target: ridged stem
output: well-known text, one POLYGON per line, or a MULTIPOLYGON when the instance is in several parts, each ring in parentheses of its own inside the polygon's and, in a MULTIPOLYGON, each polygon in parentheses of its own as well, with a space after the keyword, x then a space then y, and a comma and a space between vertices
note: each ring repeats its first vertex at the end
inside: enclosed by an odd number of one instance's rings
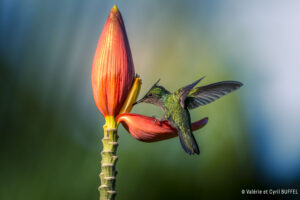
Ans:
POLYGON ((117 139, 118 141, 117 128, 117 124, 114 117, 112 116, 109 116, 105 117, 106 124, 103 126, 104 132, 104 136, 102 140, 103 146, 103 150, 101 153, 102 158, 101 165, 101 172, 99 175, 101 183, 100 187, 99 188, 100 196, 100 200, 114 200, 116 195, 115 185, 117 172, 116 169, 116 163, 118 159, 118 157, 116 153, 118 145, 117 139))
MULTIPOLYGON (((116 169, 116 164, 118 157, 116 153, 118 145, 117 139, 118 140, 117 130, 118 124, 113 116, 105 116, 105 125, 103 126, 104 132, 104 136, 102 140, 103 146, 103 150, 101 153, 102 158, 101 165, 101 172, 99 175, 101 183, 99 188, 100 196, 100 200, 114 200, 116 195, 115 185, 117 172, 116 169)), ((132 105, 136 100, 138 96, 140 90, 141 84, 141 80, 137 74, 132 87, 129 93, 121 110, 121 113, 128 112, 132 109, 132 105)))

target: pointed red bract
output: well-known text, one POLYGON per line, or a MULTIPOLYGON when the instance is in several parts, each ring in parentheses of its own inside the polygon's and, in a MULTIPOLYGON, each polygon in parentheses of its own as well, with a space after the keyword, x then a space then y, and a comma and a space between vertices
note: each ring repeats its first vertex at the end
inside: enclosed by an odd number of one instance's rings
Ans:
POLYGON ((97 107, 104 116, 116 116, 119 112, 123 104, 132 85, 135 75, 133 62, 128 40, 122 16, 115 5, 110 12, 99 39, 94 58, 91 78, 94 98, 97 107))
MULTIPOLYGON (((173 127, 170 124, 167 120, 160 122, 157 121, 155 124, 155 118, 131 113, 126 113, 118 115, 116 119, 118 123, 122 123, 122 124, 127 131, 136 139, 145 142, 153 142, 167 139, 172 138, 178 136, 177 130, 173 127)), ((192 123, 192 131, 197 130, 201 128, 207 123, 208 119, 209 118, 203 118, 203 119, 196 122, 192 123)))

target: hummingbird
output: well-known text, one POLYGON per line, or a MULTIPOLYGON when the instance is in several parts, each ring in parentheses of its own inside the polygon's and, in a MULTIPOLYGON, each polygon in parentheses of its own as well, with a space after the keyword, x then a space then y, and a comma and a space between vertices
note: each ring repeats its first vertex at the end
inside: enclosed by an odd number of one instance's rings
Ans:
POLYGON ((157 81, 150 89, 143 98, 142 98, 133 104, 143 103, 141 102, 152 104, 158 106, 162 109, 164 113, 162 118, 158 118, 154 117, 154 123, 156 123, 165 120, 169 121, 172 127, 176 128, 179 136, 180 142, 185 152, 189 154, 198 154, 200 153, 198 145, 196 141, 192 132, 191 125, 191 120, 189 110, 202 106, 206 105, 235 90, 239 88, 243 85, 241 82, 235 81, 224 81, 194 88, 204 77, 203 77, 190 84, 181 88, 176 91, 172 93, 170 92, 162 86, 158 84, 160 80, 157 81))

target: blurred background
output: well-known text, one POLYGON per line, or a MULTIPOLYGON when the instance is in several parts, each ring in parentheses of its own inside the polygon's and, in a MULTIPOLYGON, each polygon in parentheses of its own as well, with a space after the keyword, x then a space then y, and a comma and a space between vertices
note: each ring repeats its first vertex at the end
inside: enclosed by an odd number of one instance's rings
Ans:
MULTIPOLYGON (((236 1, 232 0, 194 1, 161 1, 47 0, 0 0, 0 120, 1 131, 0 200, 18 199, 27 200, 98 199, 101 142, 103 119, 93 101, 90 78, 93 56, 100 33, 112 6, 117 3, 125 22, 136 70, 143 80, 141 97, 159 77, 163 85, 173 91, 205 75, 204 84, 227 80, 236 80, 245 83, 241 89, 211 104, 191 111, 192 122, 204 117, 209 117, 208 125, 194 133, 202 152, 200 156, 189 156, 182 151, 178 138, 150 144, 137 141, 120 126, 119 133, 117 199, 123 200, 132 199, 243 199, 250 196, 241 195, 241 189, 269 189, 296 188, 300 194, 300 122, 300 92, 299 88, 300 62, 300 1, 236 1)), ((134 113, 159 116, 163 113, 153 105, 141 104, 132 109, 134 113)), ((268 197, 282 199, 288 196, 277 195, 268 197)), ((300 199, 300 195, 292 195, 290 199, 300 199)))

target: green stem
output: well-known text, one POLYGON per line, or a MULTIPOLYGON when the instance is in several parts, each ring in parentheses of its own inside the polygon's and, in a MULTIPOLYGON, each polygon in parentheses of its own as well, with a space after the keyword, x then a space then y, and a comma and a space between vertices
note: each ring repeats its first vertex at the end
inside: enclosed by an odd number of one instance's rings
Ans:
POLYGON ((113 116, 109 116, 105 117, 106 122, 104 126, 103 125, 104 132, 104 136, 102 140, 103 146, 103 150, 101 153, 102 158, 101 165, 101 169, 100 178, 101 184, 99 188, 100 196, 100 200, 114 200, 116 195, 115 186, 116 177, 117 173, 116 168, 116 164, 118 157, 116 153, 118 145, 117 139, 118 141, 117 128, 117 124, 113 116))

